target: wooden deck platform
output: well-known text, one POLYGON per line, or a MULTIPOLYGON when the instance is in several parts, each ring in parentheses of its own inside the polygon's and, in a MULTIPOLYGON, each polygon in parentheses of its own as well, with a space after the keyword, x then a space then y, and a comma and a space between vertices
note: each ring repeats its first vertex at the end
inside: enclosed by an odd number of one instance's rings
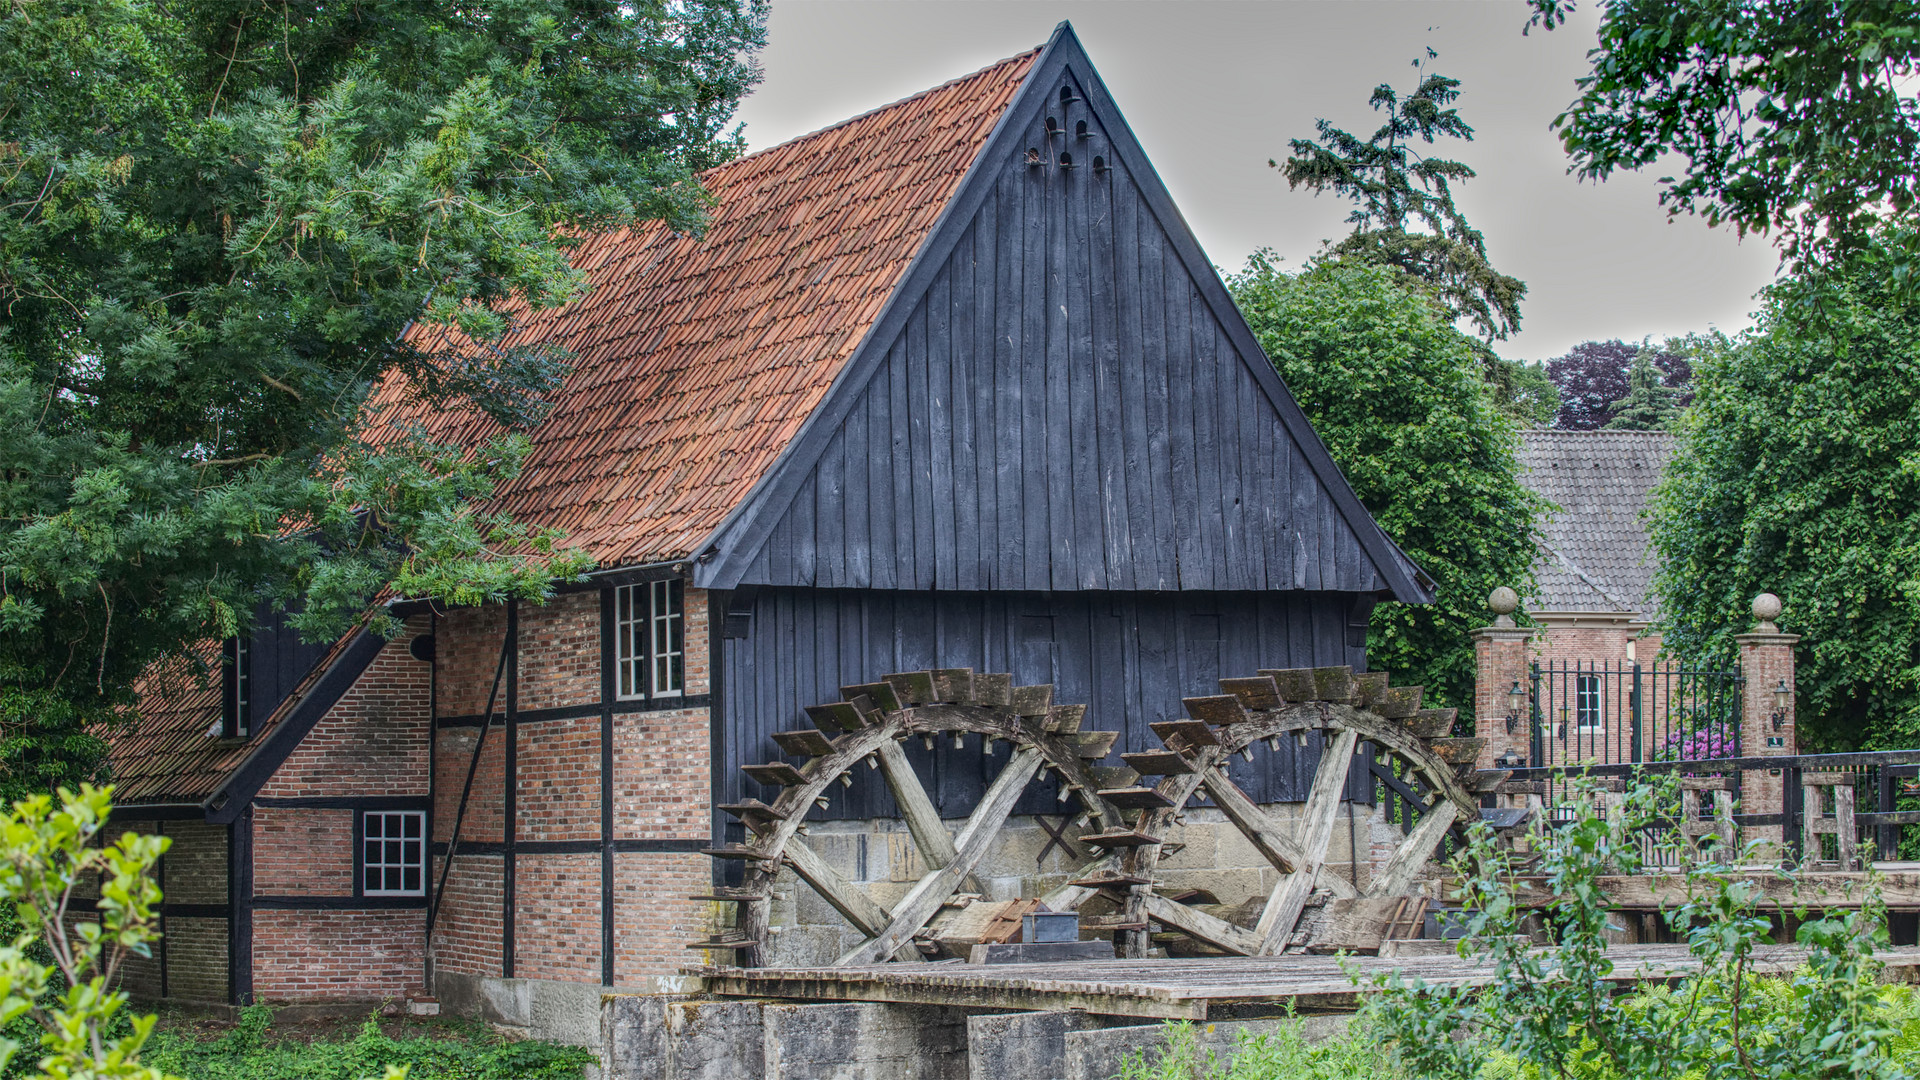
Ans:
MULTIPOLYGON (((1289 1004, 1301 1011, 1350 1011, 1370 989, 1371 976, 1392 971, 1434 983, 1471 984, 1490 981, 1491 966, 1450 956, 1383 959, 1367 956, 1344 958, 1363 983, 1357 987, 1334 956, 1292 955, 1269 958, 1235 957, 993 965, 971 965, 957 961, 836 968, 688 968, 687 974, 703 977, 708 992, 725 996, 786 999, 816 1002, 891 1002, 1021 1010, 1078 1011, 1107 1015, 1199 1020, 1270 1012, 1289 1004)), ((1686 975, 1699 967, 1684 945, 1613 946, 1617 982, 1669 979, 1686 975)), ((1786 973, 1798 966, 1805 952, 1794 946, 1768 946, 1759 951, 1754 969, 1761 973, 1786 973)), ((1920 983, 1920 947, 1886 949, 1888 979, 1920 983)))

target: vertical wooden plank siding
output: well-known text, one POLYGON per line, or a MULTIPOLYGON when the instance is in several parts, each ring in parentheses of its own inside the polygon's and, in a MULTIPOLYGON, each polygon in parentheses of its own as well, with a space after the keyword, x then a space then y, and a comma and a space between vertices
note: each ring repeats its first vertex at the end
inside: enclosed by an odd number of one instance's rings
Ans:
MULTIPOLYGON (((1183 715, 1181 698, 1217 692, 1217 679, 1270 666, 1365 665, 1364 652, 1346 646, 1344 629, 1352 597, 1337 593, 1264 594, 1204 592, 1166 593, 1065 592, 1043 593, 921 592, 771 588, 757 592, 747 636, 722 641, 726 743, 716 802, 771 795, 738 772, 740 765, 783 760, 772 733, 810 725, 803 706, 837 699, 841 685, 872 680, 886 673, 944 665, 1011 671, 1017 684, 1054 682, 1056 702, 1089 704, 1088 727, 1122 731, 1114 753, 1157 747, 1149 723, 1183 715)), ((1007 757, 984 759, 975 740, 958 752, 943 742, 931 753, 913 739, 904 746, 942 811, 965 812, 1007 757)), ((1234 777, 1258 800, 1273 801, 1302 798, 1316 761, 1295 762, 1287 739, 1275 768, 1258 756, 1253 767, 1235 758, 1234 777)), ((824 819, 895 814, 886 786, 865 770, 855 770, 852 789, 834 788, 824 819)), ((1057 813, 1049 791, 1040 791, 1024 813, 1057 813)))
POLYGON ((742 579, 742 584, 952 590, 1269 590, 1380 591, 1387 582, 1335 505, 1178 255, 1176 245, 1125 168, 1091 169, 1091 158, 1106 149, 1106 130, 1082 100, 1064 106, 1055 97, 1023 143, 1050 160, 1070 151, 1076 167, 1029 166, 1021 153, 997 166, 993 190, 935 271, 865 386, 742 579), (1045 115, 1054 116, 1063 134, 1046 136, 1045 115), (1072 130, 1084 118, 1090 126, 1086 139, 1072 130))

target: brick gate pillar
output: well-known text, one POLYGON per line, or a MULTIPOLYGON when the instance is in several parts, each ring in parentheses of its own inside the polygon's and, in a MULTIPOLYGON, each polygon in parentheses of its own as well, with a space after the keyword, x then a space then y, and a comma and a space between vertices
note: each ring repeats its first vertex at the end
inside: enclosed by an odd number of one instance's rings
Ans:
POLYGON ((1487 604, 1496 616, 1493 624, 1472 632, 1476 658, 1476 679, 1474 703, 1475 736, 1486 740, 1477 760, 1480 769, 1492 768, 1492 762, 1508 750, 1523 758, 1530 757, 1530 711, 1524 703, 1512 732, 1508 731, 1508 714, 1513 710, 1509 695, 1516 682, 1524 692, 1531 692, 1529 645, 1534 631, 1516 625, 1511 613, 1518 608, 1518 597, 1512 589, 1502 586, 1492 591, 1487 604))
MULTIPOLYGON (((1800 636, 1781 632, 1773 621, 1781 612, 1781 601, 1773 593, 1760 593, 1751 604, 1756 623, 1749 633, 1737 636, 1740 667, 1744 680, 1739 754, 1749 757, 1786 756, 1797 753, 1795 730, 1795 668, 1794 647, 1800 636), (1776 705, 1776 692, 1783 684, 1787 691, 1784 710, 1776 705)), ((1784 778, 1778 770, 1753 770, 1741 776, 1741 814, 1777 814, 1783 811, 1784 799, 1784 778)), ((1743 829, 1743 841, 1766 840, 1779 844, 1784 834, 1778 825, 1743 829)))

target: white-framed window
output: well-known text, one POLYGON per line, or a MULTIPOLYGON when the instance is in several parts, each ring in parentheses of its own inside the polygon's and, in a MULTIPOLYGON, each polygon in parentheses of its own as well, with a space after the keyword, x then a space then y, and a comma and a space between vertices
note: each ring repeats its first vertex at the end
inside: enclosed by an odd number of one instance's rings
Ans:
POLYGON ((366 811, 362 816, 361 894, 367 896, 421 896, 425 894, 425 814, 421 811, 366 811))
POLYGON ((243 738, 250 734, 250 643, 245 636, 238 636, 226 640, 223 647, 223 734, 228 737, 243 738))
POLYGON ((1575 711, 1577 729, 1582 732, 1598 732, 1604 728, 1605 720, 1602 699, 1602 678, 1597 675, 1579 675, 1576 684, 1575 711))
POLYGON ((684 691, 684 613, 683 582, 676 578, 621 586, 615 589, 615 696, 624 700, 681 696, 684 691))

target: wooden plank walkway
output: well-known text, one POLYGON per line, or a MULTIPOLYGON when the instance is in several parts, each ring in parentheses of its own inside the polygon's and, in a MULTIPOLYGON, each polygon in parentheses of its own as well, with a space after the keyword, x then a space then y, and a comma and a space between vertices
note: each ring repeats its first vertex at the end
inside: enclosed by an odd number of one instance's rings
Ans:
MULTIPOLYGON (((1392 958, 1357 956, 1343 959, 1362 983, 1357 987, 1335 956, 1289 955, 1269 958, 1235 957, 993 965, 972 965, 956 961, 922 964, 887 964, 840 968, 688 968, 685 973, 703 978, 708 992, 724 996, 778 998, 818 1002, 874 1001, 1023 1010, 1075 1010, 1106 1015, 1205 1020, 1214 1009, 1242 1016, 1262 1006, 1276 1009, 1289 1003, 1301 1011, 1351 1011, 1371 988, 1371 977, 1393 971, 1436 984, 1484 984, 1492 979, 1491 965, 1452 956, 1392 958)), ((1682 944, 1615 946, 1608 951, 1617 966, 1611 981, 1622 983, 1683 977, 1700 967, 1682 944)), ((1799 947, 1782 945, 1759 949, 1753 969, 1762 974, 1785 974, 1798 966, 1805 954, 1799 947)), ((1920 983, 1920 946, 1884 950, 1888 980, 1920 983)))

